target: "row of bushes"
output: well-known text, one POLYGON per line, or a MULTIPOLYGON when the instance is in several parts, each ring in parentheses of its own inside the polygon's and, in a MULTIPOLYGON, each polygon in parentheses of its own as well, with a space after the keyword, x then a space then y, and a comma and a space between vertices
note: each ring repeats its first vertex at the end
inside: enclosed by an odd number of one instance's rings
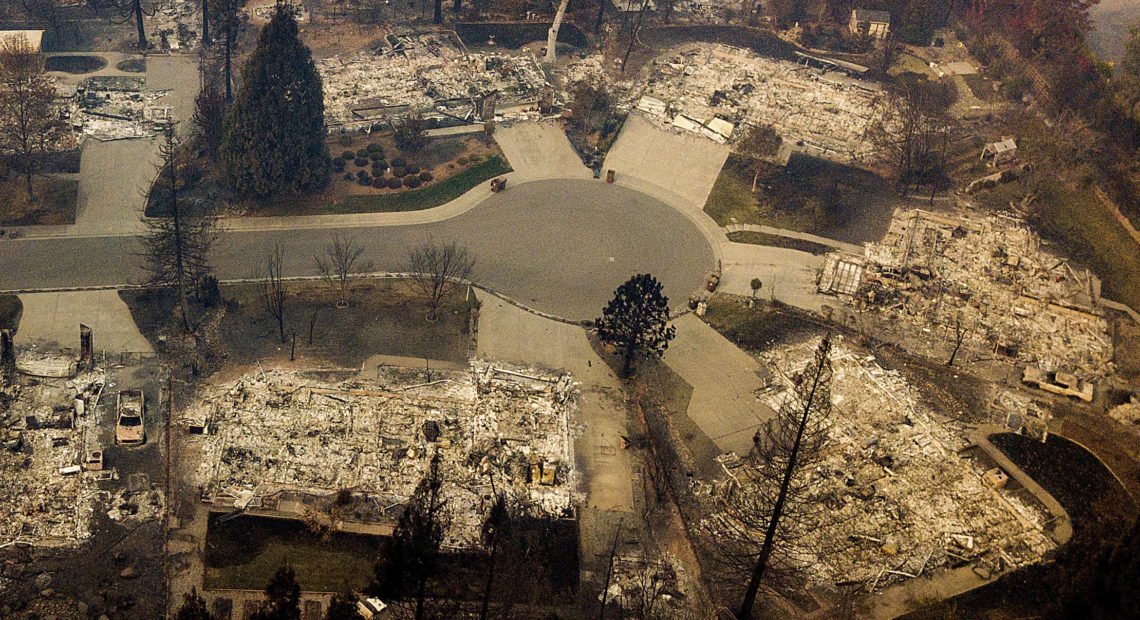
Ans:
POLYGON ((344 176, 345 180, 351 182, 356 182, 362 186, 371 186, 377 188, 387 187, 391 189, 398 189, 401 187, 416 188, 433 180, 433 176, 428 172, 423 172, 417 175, 402 175, 386 179, 381 175, 372 176, 362 169, 354 177, 352 173, 345 172, 344 176))

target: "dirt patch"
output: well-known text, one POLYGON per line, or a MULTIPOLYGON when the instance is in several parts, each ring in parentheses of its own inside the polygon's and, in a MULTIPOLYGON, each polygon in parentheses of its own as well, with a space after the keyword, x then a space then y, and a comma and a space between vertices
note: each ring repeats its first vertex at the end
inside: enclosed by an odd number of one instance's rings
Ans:
POLYGON ((29 199, 23 179, 13 175, 0 181, 0 226, 50 225, 75 224, 78 181, 51 177, 37 177, 33 179, 35 198, 29 199))
POLYGON ((370 280, 354 289, 349 308, 337 309, 331 288, 319 282, 290 283, 285 322, 286 344, 280 341, 277 324, 265 309, 258 286, 251 284, 222 287, 224 303, 212 309, 192 308, 191 316, 196 318, 199 333, 190 338, 181 334, 174 297, 163 290, 130 290, 120 292, 142 334, 151 342, 157 352, 180 363, 191 377, 209 375, 227 364, 242 366, 269 361, 287 363, 292 352, 300 365, 359 368, 370 355, 381 354, 452 361, 466 361, 471 342, 469 324, 472 307, 461 292, 444 302, 437 323, 426 322, 427 306, 402 280, 370 280), (309 344, 309 326, 314 315, 312 340, 309 344), (292 348, 295 333, 296 349, 292 348))
POLYGON ((146 73, 146 62, 145 58, 127 58, 117 63, 116 68, 121 71, 131 73, 146 73))
POLYGON ((788 341, 806 333, 812 333, 819 329, 817 324, 804 318, 798 311, 789 309, 781 304, 757 300, 751 309, 747 305, 747 299, 734 296, 717 294, 709 299, 707 312, 703 320, 728 339, 747 351, 756 352, 765 350, 779 343, 788 341))
POLYGON ((923 387, 919 392, 923 403, 939 414, 965 423, 982 423, 990 421, 989 406, 990 390, 987 384, 977 377, 931 361, 911 355, 894 346, 888 345, 875 349, 875 355, 884 369, 900 371, 909 384, 923 387))
POLYGON ((56 71, 74 74, 84 74, 94 72, 106 67, 107 61, 103 58, 99 56, 75 55, 77 56, 53 56, 45 59, 45 69, 48 71, 56 71))
POLYGON ((1130 379, 1135 386, 1140 378, 1140 326, 1128 316, 1118 312, 1111 324, 1114 344, 1114 361, 1117 371, 1121 376, 1130 379))

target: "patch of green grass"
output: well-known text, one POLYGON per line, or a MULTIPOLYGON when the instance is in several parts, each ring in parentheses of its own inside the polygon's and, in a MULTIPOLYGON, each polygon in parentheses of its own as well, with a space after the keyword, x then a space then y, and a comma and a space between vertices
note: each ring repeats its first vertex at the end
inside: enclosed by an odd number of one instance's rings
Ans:
POLYGON ((744 179, 737 167, 726 161, 708 197, 704 209, 719 225, 723 226, 733 223, 771 224, 769 210, 763 209, 756 195, 751 190, 750 180, 744 179))
POLYGON ((834 251, 831 247, 808 241, 764 233, 748 231, 743 231, 727 234, 728 239, 733 242, 744 243, 794 249, 818 255, 822 255, 834 251))
POLYGON ((1093 269, 1102 280, 1104 296, 1140 310, 1140 247, 1100 202, 1091 190, 1078 190, 1053 184, 1040 201, 1040 210, 1033 219, 1044 236, 1093 269))
POLYGON ((22 304, 18 296, 14 295, 0 295, 0 329, 17 330, 22 313, 22 304))
POLYGON ((513 171, 501 156, 494 155, 447 179, 432 183, 421 189, 390 194, 370 195, 349 195, 332 202, 308 197, 271 203, 259 208, 253 215, 279 216, 286 215, 353 214, 354 213, 415 211, 437 207, 457 198, 472 188, 492 178, 513 171))
POLYGON ((205 584, 207 588, 263 589, 281 566, 288 564, 295 570, 297 582, 304 591, 342 591, 346 582, 355 589, 366 587, 372 575, 372 567, 380 548, 381 538, 331 532, 327 539, 311 531, 300 521, 276 520, 253 517, 241 517, 221 524, 212 515, 207 536, 209 542, 205 570, 205 584))

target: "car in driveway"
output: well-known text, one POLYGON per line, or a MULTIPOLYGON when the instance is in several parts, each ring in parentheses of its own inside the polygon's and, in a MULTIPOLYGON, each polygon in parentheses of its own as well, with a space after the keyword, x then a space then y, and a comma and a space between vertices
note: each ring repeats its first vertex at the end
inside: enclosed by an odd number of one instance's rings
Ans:
POLYGON ((146 440, 146 434, 144 421, 145 407, 145 399, 142 390, 123 390, 118 393, 115 435, 116 443, 125 446, 138 446, 144 444, 146 440))

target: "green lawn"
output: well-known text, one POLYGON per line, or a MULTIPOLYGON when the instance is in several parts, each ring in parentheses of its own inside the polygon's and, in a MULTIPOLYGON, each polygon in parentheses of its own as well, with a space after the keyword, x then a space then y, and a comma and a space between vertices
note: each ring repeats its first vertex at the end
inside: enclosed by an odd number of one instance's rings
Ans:
POLYGON ((346 582, 356 590, 365 587, 370 581, 382 538, 333 533, 326 539, 309 530, 303 522, 244 517, 220 523, 212 515, 207 537, 208 541, 204 584, 208 588, 263 589, 279 567, 289 564, 295 569, 297 582, 303 590, 341 592, 346 582))
POLYGON ((434 182, 421 189, 389 194, 345 196, 333 202, 305 197, 274 202, 257 208, 252 214, 266 216, 341 214, 377 212, 394 212, 424 210, 445 204, 460 196, 472 188, 495 177, 513 171, 501 156, 495 155, 473 165, 454 176, 438 182, 434 182))
POLYGON ((818 255, 826 254, 834 250, 834 248, 813 242, 776 235, 749 231, 743 231, 727 234, 728 239, 733 242, 744 243, 794 249, 818 255))

